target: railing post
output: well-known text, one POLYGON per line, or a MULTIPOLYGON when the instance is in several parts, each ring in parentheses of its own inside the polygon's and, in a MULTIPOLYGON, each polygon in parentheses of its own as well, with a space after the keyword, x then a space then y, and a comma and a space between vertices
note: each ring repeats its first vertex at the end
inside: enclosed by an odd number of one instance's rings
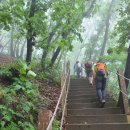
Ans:
MULTIPOLYGON (((61 100, 61 111, 63 111, 64 104, 64 100, 66 92, 66 87, 64 87, 64 88, 61 100)), ((62 73, 61 78, 61 90, 62 90, 65 80, 65 75, 66 74, 62 73)))
MULTIPOLYGON (((49 123, 52 116, 52 112, 49 110, 40 110, 38 114, 38 130, 46 130, 47 127, 49 123)), ((49 129, 52 130, 52 127, 49 129)))
POLYGON ((70 74, 70 64, 69 60, 66 64, 65 68, 66 67, 65 71, 66 69, 66 74, 64 73, 62 73, 61 78, 61 90, 65 81, 65 77, 67 76, 66 83, 66 85, 65 85, 63 93, 61 103, 61 108, 63 113, 63 110, 65 102, 65 98, 67 91, 67 86, 69 78, 69 76, 68 71, 70 74), (68 77, 67 75, 68 73, 68 77))
MULTIPOLYGON (((67 91, 67 90, 69 86, 68 87, 69 83, 68 85, 69 81, 70 75, 70 61, 67 61, 66 68, 66 70, 68 74, 66 85, 66 91, 65 89, 66 92, 64 97, 66 97, 66 94, 68 94, 67 91)), ((67 116, 67 110, 65 105, 65 111, 64 116, 67 116)), ((66 102, 65 100, 64 103, 66 102)), ((69 95, 67 95, 67 96, 68 96, 69 95)))
POLYGON ((66 71, 69 72, 70 70, 70 61, 68 61, 66 65, 66 71))
POLYGON ((119 107, 123 108, 124 113, 126 114, 130 114, 129 106, 128 99, 128 97, 124 94, 127 94, 125 80, 124 78, 119 75, 124 75, 124 73, 120 71, 116 72, 118 73, 118 78, 120 90, 121 90, 119 95, 118 104, 119 107))

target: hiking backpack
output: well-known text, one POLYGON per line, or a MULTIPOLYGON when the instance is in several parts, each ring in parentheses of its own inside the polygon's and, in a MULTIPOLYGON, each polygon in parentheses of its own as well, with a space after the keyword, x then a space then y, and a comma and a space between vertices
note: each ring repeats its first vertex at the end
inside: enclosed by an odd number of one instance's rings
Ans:
POLYGON ((105 64, 100 62, 97 62, 96 65, 96 70, 99 71, 105 71, 105 64))
POLYGON ((87 61, 87 63, 85 65, 85 69, 91 69, 92 67, 92 62, 91 61, 87 61))

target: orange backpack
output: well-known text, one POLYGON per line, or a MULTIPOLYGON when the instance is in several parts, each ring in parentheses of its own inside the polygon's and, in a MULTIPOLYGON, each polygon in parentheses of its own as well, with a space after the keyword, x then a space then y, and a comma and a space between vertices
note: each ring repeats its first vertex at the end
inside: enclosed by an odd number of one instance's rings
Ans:
POLYGON ((105 71, 105 64, 100 62, 97 62, 96 65, 96 70, 99 71, 101 71, 99 70, 105 71))

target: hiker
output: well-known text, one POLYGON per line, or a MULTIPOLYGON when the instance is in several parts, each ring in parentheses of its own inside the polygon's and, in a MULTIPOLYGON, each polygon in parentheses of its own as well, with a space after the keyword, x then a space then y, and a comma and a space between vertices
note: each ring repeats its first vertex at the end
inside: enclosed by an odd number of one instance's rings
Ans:
POLYGON ((89 61, 86 62, 84 66, 85 66, 86 77, 88 78, 90 86, 91 85, 93 85, 93 62, 89 60, 89 61))
POLYGON ((104 107, 106 101, 105 100, 105 94, 106 80, 107 78, 106 77, 108 74, 105 63, 102 62, 102 60, 100 60, 96 63, 95 68, 95 81, 96 89, 99 100, 100 104, 101 102, 101 107, 104 107))
POLYGON ((78 79, 79 78, 81 77, 81 73, 82 67, 79 61, 76 61, 75 65, 74 66, 74 71, 76 74, 78 79))
POLYGON ((81 64, 81 77, 83 77, 83 72, 84 64, 81 64))

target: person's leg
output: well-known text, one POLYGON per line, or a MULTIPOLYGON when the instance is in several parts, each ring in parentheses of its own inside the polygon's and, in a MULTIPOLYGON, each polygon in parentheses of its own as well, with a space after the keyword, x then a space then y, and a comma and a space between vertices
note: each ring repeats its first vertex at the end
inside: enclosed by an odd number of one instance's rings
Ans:
POLYGON ((93 77, 89 77, 89 79, 88 77, 90 85, 93 85, 93 77))
POLYGON ((93 72, 94 71, 90 70, 89 75, 89 82, 92 86, 93 84, 93 72))
POLYGON ((105 101, 106 97, 105 99, 106 94, 105 93, 105 89, 101 90, 102 92, 102 100, 104 100, 103 103, 105 101))
POLYGON ((87 71, 85 69, 86 79, 87 77, 87 71))
POLYGON ((97 90, 97 94, 100 104, 102 101, 103 97, 102 96, 102 92, 100 88, 95 90, 97 90))
POLYGON ((102 92, 103 102, 105 102, 105 95, 106 97, 105 91, 106 83, 106 79, 107 78, 103 77, 102 86, 102 92))
POLYGON ((80 74, 78 70, 77 74, 78 80, 80 78, 80 74))
POLYGON ((79 78, 79 74, 77 69, 76 74, 78 79, 79 78))
POLYGON ((77 78, 80 78, 80 68, 78 68, 77 71, 77 78))
POLYGON ((100 104, 101 102, 100 107, 103 108, 105 104, 105 89, 103 89, 103 76, 99 75, 101 76, 96 76, 96 87, 97 93, 99 100, 100 104))
POLYGON ((97 81, 95 81, 96 85, 96 87, 97 95, 100 103, 101 101, 102 103, 102 92, 101 87, 102 89, 102 85, 101 81, 98 80, 98 76, 95 80, 97 81))
POLYGON ((102 91, 101 89, 102 95, 102 97, 101 108, 104 108, 105 102, 106 104, 105 95, 105 89, 103 89, 102 91))
POLYGON ((89 73, 89 72, 86 68, 86 79, 88 77, 89 73))

